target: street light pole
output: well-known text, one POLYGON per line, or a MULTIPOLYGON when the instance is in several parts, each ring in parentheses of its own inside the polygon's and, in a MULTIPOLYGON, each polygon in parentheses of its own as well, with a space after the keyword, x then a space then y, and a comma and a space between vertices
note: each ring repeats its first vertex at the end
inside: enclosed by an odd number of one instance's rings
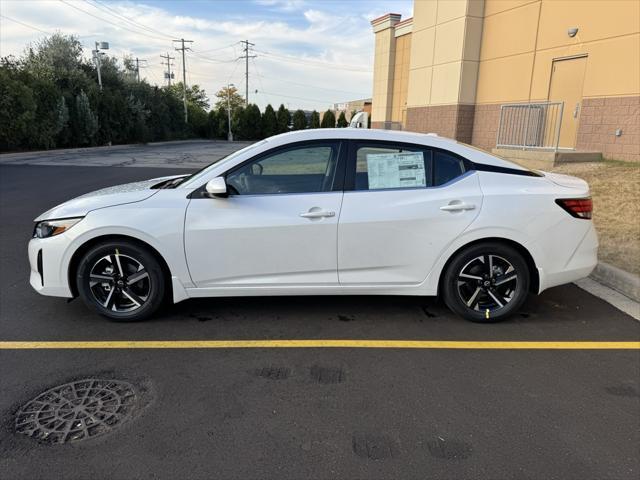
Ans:
POLYGON ((100 90, 102 90, 101 69, 101 60, 100 58, 101 54, 100 49, 106 50, 109 49, 109 42, 99 42, 95 41, 95 50, 93 51, 97 69, 98 81, 100 90))
POLYGON ((231 120, 230 99, 230 93, 231 95, 230 88, 235 85, 233 84, 228 84, 227 87, 227 102, 228 124, 228 141, 233 141, 233 136, 231 128, 231 120))

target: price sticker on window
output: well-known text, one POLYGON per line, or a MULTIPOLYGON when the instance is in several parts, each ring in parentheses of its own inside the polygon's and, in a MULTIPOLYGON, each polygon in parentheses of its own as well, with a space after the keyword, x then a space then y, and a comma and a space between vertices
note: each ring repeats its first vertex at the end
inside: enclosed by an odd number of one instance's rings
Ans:
POLYGON ((400 153, 370 154, 366 155, 367 165, 368 181, 370 190, 378 189, 401 188, 422 187, 426 187, 426 176, 423 152, 404 152, 400 153))

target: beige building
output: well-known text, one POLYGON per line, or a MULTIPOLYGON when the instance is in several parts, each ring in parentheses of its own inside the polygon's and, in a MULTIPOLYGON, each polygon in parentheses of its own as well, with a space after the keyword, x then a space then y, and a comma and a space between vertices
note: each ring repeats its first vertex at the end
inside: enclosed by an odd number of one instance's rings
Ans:
POLYGON ((371 21, 375 37, 375 53, 372 110, 372 127, 437 133, 487 149, 502 146, 529 149, 559 149, 602 152, 606 158, 640 161, 640 0, 414 0, 414 17, 402 21, 400 15, 391 13, 371 21))

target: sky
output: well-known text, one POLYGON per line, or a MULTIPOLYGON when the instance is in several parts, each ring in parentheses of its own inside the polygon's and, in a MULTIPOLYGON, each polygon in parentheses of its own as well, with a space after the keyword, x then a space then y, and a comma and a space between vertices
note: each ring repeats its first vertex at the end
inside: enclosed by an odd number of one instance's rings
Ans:
POLYGON ((263 108, 270 102, 276 108, 282 102, 291 109, 325 110, 334 103, 371 97, 372 90, 374 38, 370 23, 372 19, 391 11, 407 18, 412 15, 413 0, 158 0, 136 1, 82 0, 0 0, 0 56, 20 55, 28 45, 49 33, 58 32, 79 36, 88 59, 96 41, 110 42, 108 54, 121 60, 126 55, 146 60, 140 70, 141 77, 152 84, 163 85, 165 66, 160 55, 171 54, 176 80, 182 79, 182 57, 172 40, 182 38, 193 40, 186 55, 187 85, 197 84, 205 89, 210 98, 224 85, 231 82, 245 95, 245 61, 237 59, 243 54, 239 41, 248 40, 255 44, 249 64, 249 100, 263 108))

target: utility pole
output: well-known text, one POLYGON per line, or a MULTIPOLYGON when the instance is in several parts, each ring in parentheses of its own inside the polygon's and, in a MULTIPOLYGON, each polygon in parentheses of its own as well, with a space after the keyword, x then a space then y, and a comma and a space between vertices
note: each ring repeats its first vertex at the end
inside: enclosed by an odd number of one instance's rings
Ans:
POLYGON ((136 74, 138 84, 140 81, 139 68, 140 70, 139 62, 147 62, 147 60, 141 59, 140 60, 137 56, 136 59, 136 74))
POLYGON ((168 81, 168 85, 170 88, 171 84, 172 75, 171 70, 171 60, 175 60, 175 57, 170 57, 168 51, 166 55, 161 55, 160 54, 161 58, 168 60, 167 61, 166 63, 162 62, 163 65, 167 65, 167 72, 165 72, 165 77, 168 81))
POLYGON ((181 42, 181 48, 175 48, 176 51, 182 51, 183 75, 183 97, 184 113, 185 123, 189 122, 188 121, 188 114, 186 96, 186 70, 185 55, 185 51, 190 49, 189 47, 185 47, 185 43, 192 43, 194 41, 182 39, 172 41, 177 42, 181 42))
POLYGON ((249 75, 248 64, 249 58, 256 58, 256 55, 249 55, 251 46, 252 47, 256 45, 252 42, 251 44, 248 40, 240 41, 240 43, 245 44, 243 49, 244 55, 240 57, 245 59, 245 105, 248 106, 249 102, 249 89, 248 84, 249 80, 249 75))
POLYGON ((230 89, 231 87, 235 87, 234 84, 228 84, 227 87, 227 99, 228 127, 228 141, 233 141, 233 136, 231 128, 231 119, 230 100, 230 96, 231 94, 230 89))

